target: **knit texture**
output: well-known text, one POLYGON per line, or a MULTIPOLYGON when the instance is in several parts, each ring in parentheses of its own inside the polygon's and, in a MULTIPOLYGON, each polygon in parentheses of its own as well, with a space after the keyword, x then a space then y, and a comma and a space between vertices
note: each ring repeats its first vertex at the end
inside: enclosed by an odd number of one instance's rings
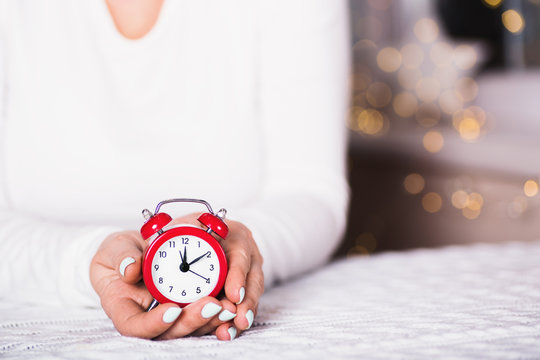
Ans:
POLYGON ((180 356, 185 359, 217 358, 300 359, 350 358, 355 359, 423 359, 446 358, 495 359, 539 359, 540 352, 540 242, 520 243, 515 242, 499 245, 478 245, 382 254, 369 257, 358 257, 341 260, 310 274, 271 289, 262 297, 259 312, 252 328, 231 342, 220 342, 213 336, 191 337, 169 341, 151 341, 125 337, 118 334, 110 321, 101 310, 77 309, 69 310, 27 307, 3 301, 0 305, 0 358, 117 359, 172 359, 180 356))

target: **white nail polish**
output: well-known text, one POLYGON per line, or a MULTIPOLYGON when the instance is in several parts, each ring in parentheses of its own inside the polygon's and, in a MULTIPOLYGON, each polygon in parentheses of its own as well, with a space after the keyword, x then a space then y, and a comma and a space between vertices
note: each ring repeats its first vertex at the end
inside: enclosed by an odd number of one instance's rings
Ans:
POLYGON ((227 330, 230 336, 230 341, 234 340, 237 334, 237 331, 235 327, 231 327, 227 330))
POLYGON ((254 314, 252 310, 248 310, 248 311, 245 316, 248 321, 248 328, 247 326, 246 330, 250 328, 251 328, 252 325, 254 320, 254 314))
POLYGON ((175 321, 179 316, 181 314, 182 310, 180 307, 172 307, 167 310, 164 313, 162 318, 163 322, 167 323, 171 323, 175 321))
POLYGON ((220 321, 228 321, 236 317, 236 314, 231 312, 227 310, 223 310, 219 315, 218 317, 220 321))
POLYGON ((206 319, 210 318, 214 316, 219 312, 221 311, 222 307, 214 303, 211 302, 206 304, 203 308, 201 312, 201 316, 206 319))
POLYGON ((122 276, 125 276, 125 269, 130 265, 134 263, 135 263, 135 259, 131 257, 127 257, 122 260, 122 261, 119 268, 119 271, 122 276))
POLYGON ((240 299, 236 304, 238 305, 239 304, 242 302, 245 296, 245 289, 243 286, 239 291, 240 299))

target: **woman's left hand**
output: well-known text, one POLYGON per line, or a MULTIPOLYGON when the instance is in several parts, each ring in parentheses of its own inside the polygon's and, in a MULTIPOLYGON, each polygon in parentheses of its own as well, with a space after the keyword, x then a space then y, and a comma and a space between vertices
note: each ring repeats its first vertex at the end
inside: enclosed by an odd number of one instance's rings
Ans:
MULTIPOLYGON (((228 272, 224 287, 226 299, 236 305, 236 315, 233 320, 239 335, 243 331, 249 329, 252 325, 258 309, 259 299, 264 291, 264 277, 262 269, 263 260, 250 230, 244 225, 238 221, 226 220, 229 231, 228 236, 223 240, 219 239, 225 253, 228 263, 228 272)), ((173 220, 172 224, 189 223, 200 225, 197 220, 198 214, 192 214, 185 217, 173 220)), ((221 324, 214 330, 219 339, 227 339, 229 335, 228 330, 231 325, 221 324)), ((175 327, 173 326, 168 332, 169 337, 174 337, 175 327)), ((204 327, 194 334, 203 334, 208 330, 204 327)))
POLYGON ((228 220, 226 222, 229 228, 229 234, 225 240, 221 242, 229 263, 229 270, 225 284, 225 294, 228 300, 237 304, 237 315, 234 320, 235 327, 240 331, 248 330, 252 325, 258 309, 259 299, 264 291, 264 275, 262 269, 263 259, 261 255, 250 230, 240 222, 228 220))

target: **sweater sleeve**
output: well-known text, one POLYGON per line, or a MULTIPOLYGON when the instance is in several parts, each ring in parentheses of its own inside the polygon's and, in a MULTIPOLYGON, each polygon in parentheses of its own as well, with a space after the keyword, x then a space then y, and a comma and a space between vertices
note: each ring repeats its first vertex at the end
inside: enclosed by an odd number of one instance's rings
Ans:
POLYGON ((91 285, 89 277, 89 269, 90 261, 101 243, 109 234, 117 230, 113 228, 92 226, 70 226, 27 217, 23 214, 10 212, 3 203, 0 213, 0 243, 3 249, 2 260, 0 264, 0 293, 2 298, 23 303, 36 303, 52 305, 77 306, 88 306, 95 307, 99 306, 99 299, 91 285))
POLYGON ((7 38, 6 33, 7 11, 8 1, 0 0, 0 245, 2 249, 2 261, 0 261, 0 299, 26 303, 43 303, 52 305, 89 306, 99 306, 99 300, 90 283, 89 276, 90 260, 105 237, 118 229, 110 227, 78 227, 40 220, 14 210, 6 194, 4 140, 5 132, 6 100, 9 95, 6 85, 7 63, 6 44, 7 38))
POLYGON ((263 125, 262 131, 265 144, 265 183, 261 197, 251 208, 241 210, 237 217, 252 230, 264 259, 263 268, 267 285, 291 277, 322 265, 336 249, 345 227, 348 191, 345 173, 346 130, 345 123, 348 100, 349 49, 347 3, 342 0, 290 0, 285 3, 272 1, 262 2, 259 52, 260 80, 260 114, 263 125))

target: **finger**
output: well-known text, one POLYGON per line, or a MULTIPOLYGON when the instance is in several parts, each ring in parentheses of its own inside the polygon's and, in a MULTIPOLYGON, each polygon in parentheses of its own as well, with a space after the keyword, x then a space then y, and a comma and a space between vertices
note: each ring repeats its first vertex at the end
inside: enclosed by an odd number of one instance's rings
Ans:
POLYGON ((226 299, 221 300, 222 310, 218 314, 218 315, 213 317, 210 322, 205 325, 199 329, 192 333, 192 335, 199 336, 209 334, 213 332, 216 328, 225 323, 228 322, 232 325, 232 321, 236 316, 236 305, 226 299))
POLYGON ((252 326, 255 315, 256 315, 260 296, 264 293, 264 277, 261 264, 255 261, 248 275, 246 281, 246 295, 244 300, 241 304, 237 305, 237 315, 234 320, 235 327, 239 330, 247 330, 252 326))
POLYGON ((122 335, 150 339, 157 337, 171 327, 180 315, 183 310, 175 304, 161 304, 151 311, 147 312, 142 308, 133 300, 129 298, 119 298, 114 301, 108 313, 115 326, 122 335))
POLYGON ((251 258, 247 250, 237 242, 227 249, 227 257, 229 261, 229 268, 225 284, 225 294, 228 299, 237 304, 239 304, 244 300, 246 289, 245 291, 246 278, 251 265, 251 258))
POLYGON ((237 336, 238 332, 234 325, 229 323, 225 323, 217 327, 216 331, 215 332, 216 336, 219 340, 230 341, 234 340, 237 336))
MULTIPOLYGON (((220 312, 222 308, 221 304, 217 299, 207 296, 183 308, 182 314, 175 324, 157 338, 160 339, 173 339, 183 337, 191 334, 211 322, 214 317, 220 312)), ((209 331, 210 333, 213 329, 209 331)))
POLYGON ((127 256, 123 258, 118 267, 118 271, 123 279, 126 283, 135 284, 139 282, 142 277, 142 273, 141 269, 142 265, 142 256, 131 255, 133 256, 127 256))
POLYGON ((113 244, 111 244, 108 250, 111 263, 114 265, 121 277, 126 283, 134 284, 140 281, 142 277, 141 267, 142 265, 142 250, 139 243, 134 239, 130 237, 126 237, 122 236, 115 240, 113 244))
POLYGON ((218 314, 217 320, 221 322, 221 323, 226 322, 232 320, 236 317, 237 307, 237 306, 227 299, 222 299, 221 302, 223 307, 222 311, 218 314))

